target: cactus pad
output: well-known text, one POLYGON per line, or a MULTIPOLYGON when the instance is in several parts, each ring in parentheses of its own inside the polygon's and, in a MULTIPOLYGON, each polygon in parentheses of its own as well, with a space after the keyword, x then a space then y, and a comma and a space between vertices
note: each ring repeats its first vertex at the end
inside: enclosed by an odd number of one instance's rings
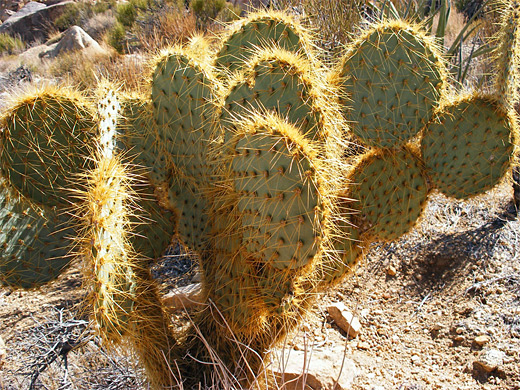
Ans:
POLYGON ((276 269, 293 269, 303 267, 311 262, 318 250, 320 222, 323 218, 317 184, 317 180, 314 162, 315 153, 306 141, 301 138, 295 128, 274 116, 257 116, 241 125, 242 130, 231 143, 235 145, 235 152, 230 165, 234 179, 235 192, 239 194, 237 206, 242 215, 243 235, 247 250, 276 269))
POLYGON ((0 179, 0 243, 2 250, 0 257, 0 282, 13 287, 26 288, 32 288, 37 287, 56 278, 69 263, 73 257, 70 253, 70 238, 74 236, 69 219, 50 208, 37 206, 18 196, 13 190, 7 187, 4 179, 0 179))
POLYGON ((352 204, 352 209, 357 209, 359 213, 353 215, 353 223, 359 227, 361 233, 374 239, 387 240, 396 239, 410 230, 415 224, 426 203, 428 190, 425 174, 416 155, 409 148, 396 149, 374 150, 363 156, 354 168, 350 178, 351 190, 349 197, 355 200, 352 204))
POLYGON ((23 98, 15 104, 2 118, 1 147, 0 162, 3 175, 25 196, 39 203, 51 206, 65 204, 69 194, 66 189, 70 186, 71 177, 87 167, 89 152, 89 143, 94 135, 95 127, 93 111, 80 97, 72 93, 47 89, 23 98))
POLYGON ((127 155, 138 168, 143 168, 147 171, 143 173, 149 178, 150 182, 159 185, 168 180, 166 164, 167 157, 160 145, 158 139, 158 130, 153 115, 153 111, 151 107, 151 102, 141 96, 136 94, 119 96, 121 107, 121 115, 117 124, 118 137, 120 137, 127 151, 127 155))
POLYGON ((203 248, 207 225, 207 202, 200 190, 207 186, 211 171, 209 158, 207 152, 210 145, 212 106, 209 102, 214 98, 210 83, 218 84, 203 64, 198 62, 179 50, 165 56, 159 61, 154 74, 152 92, 154 115, 158 129, 158 140, 165 149, 166 155, 170 157, 166 163, 168 181, 160 185, 163 203, 179 214, 179 234, 183 242, 192 249, 197 250, 203 248))
POLYGON ((336 237, 332 238, 334 246, 338 254, 338 257, 324 257, 320 263, 316 268, 314 278, 318 281, 319 289, 328 286, 336 285, 338 283, 354 271, 356 265, 363 256, 363 244, 359 235, 359 231, 348 219, 341 221, 337 224, 339 229, 336 237))
POLYGON ((255 53, 259 48, 263 48, 271 46, 277 46, 285 50, 307 55, 311 56, 312 49, 311 40, 309 34, 301 25, 288 15, 275 12, 259 12, 250 14, 249 18, 240 21, 230 26, 222 40, 221 48, 216 56, 216 67, 222 72, 229 73, 241 68, 255 53))
POLYGON ((462 199, 482 193, 496 185, 508 170, 513 151, 513 138, 516 133, 514 121, 501 107, 497 99, 490 96, 473 95, 461 97, 441 107, 437 120, 433 121, 426 129, 421 145, 424 162, 433 181, 434 186, 446 195, 462 199))
POLYGON ((242 73, 238 74, 230 83, 221 113, 220 120, 224 127, 231 127, 237 119, 252 111, 267 110, 275 112, 289 122, 299 128, 301 133, 311 140, 323 140, 327 135, 322 125, 324 110, 327 105, 320 94, 317 87, 318 83, 311 75, 311 66, 309 62, 293 53, 278 49, 265 49, 253 58, 242 73))
POLYGON ((349 99, 344 106, 344 113, 352 123, 352 130, 359 139, 367 145, 381 147, 397 147, 415 135, 430 119, 438 103, 446 72, 432 38, 427 37, 419 28, 400 21, 391 21, 375 25, 353 43, 340 64, 340 77, 343 81, 341 86, 342 94, 349 99))

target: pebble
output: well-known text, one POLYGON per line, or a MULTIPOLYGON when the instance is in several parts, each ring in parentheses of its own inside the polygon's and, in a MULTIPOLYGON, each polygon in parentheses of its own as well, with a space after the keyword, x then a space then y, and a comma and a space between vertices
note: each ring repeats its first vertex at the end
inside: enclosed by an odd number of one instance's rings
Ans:
POLYGON ((487 349, 482 351, 477 359, 474 363, 474 367, 475 369, 489 373, 503 365, 505 355, 502 351, 495 349, 487 349))
POLYGON ((368 350, 370 349, 370 345, 366 342, 360 341, 362 342, 358 342, 357 347, 359 349, 364 350, 368 350))
POLYGON ((387 274, 390 276, 395 276, 397 273, 397 271, 395 267, 391 266, 390 265, 387 269, 387 274))
POLYGON ((491 339, 490 338, 489 336, 485 335, 481 335, 476 337, 475 336, 474 343, 480 346, 483 346, 489 343, 491 339))
POLYGON ((349 311, 344 303, 340 302, 339 303, 335 303, 329 306, 327 310, 330 316, 337 325, 348 334, 351 338, 355 338, 360 333, 361 329, 361 325, 358 318, 349 311))

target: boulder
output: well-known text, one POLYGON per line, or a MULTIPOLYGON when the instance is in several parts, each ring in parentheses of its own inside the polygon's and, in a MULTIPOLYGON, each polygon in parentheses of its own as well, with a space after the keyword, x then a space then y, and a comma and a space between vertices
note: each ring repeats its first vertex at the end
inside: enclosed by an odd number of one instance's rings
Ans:
POLYGON ((17 12, 6 9, 3 9, 1 10, 0 11, 0 21, 3 22, 12 16, 17 12))
POLYGON ((272 369, 273 379, 276 383, 275 388, 283 390, 327 390, 331 389, 340 390, 346 390, 350 389, 353 382, 358 373, 357 367, 353 361, 345 357, 343 348, 328 350, 296 351, 292 350, 274 351, 272 369), (274 360, 278 357, 279 361, 274 360))
POLYGON ((105 53, 104 49, 80 27, 76 26, 71 26, 64 34, 57 44, 51 46, 51 49, 40 55, 46 57, 53 58, 66 52, 84 50, 88 49, 90 53, 105 53))
POLYGON ((36 2, 30 2, 0 25, 0 33, 6 33, 14 36, 18 36, 23 40, 29 43, 39 40, 46 40, 55 19, 60 16, 64 9, 69 4, 74 3, 74 1, 63 1, 59 3, 47 6, 44 4, 36 2))

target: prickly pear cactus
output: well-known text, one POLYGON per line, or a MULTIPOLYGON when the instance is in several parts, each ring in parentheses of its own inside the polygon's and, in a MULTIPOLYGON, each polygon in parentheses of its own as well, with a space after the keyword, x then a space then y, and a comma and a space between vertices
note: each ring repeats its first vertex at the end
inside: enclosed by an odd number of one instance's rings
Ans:
POLYGON ((496 8, 502 16, 499 24, 499 28, 498 32, 494 38, 497 44, 494 54, 496 60, 494 72, 494 82, 497 95, 506 109, 513 109, 518 102, 520 98, 517 87, 519 82, 520 52, 520 4, 515 0, 500 0, 496 2, 496 8))
POLYGON ((322 125, 332 113, 326 110, 331 107, 330 96, 324 90, 326 86, 314 71, 310 62, 306 59, 291 52, 275 48, 269 48, 258 52, 244 68, 242 72, 236 74, 230 82, 228 87, 224 92, 219 120, 222 127, 233 127, 237 119, 244 116, 249 112, 261 110, 272 111, 285 118, 289 122, 300 128, 300 133, 309 139, 323 142, 329 135, 324 132, 331 131, 331 127, 322 125))
POLYGON ((17 288, 34 288, 50 281, 57 277, 72 259, 68 238, 74 236, 74 231, 68 218, 62 215, 55 209, 44 206, 39 206, 19 196, 13 189, 8 186, 5 179, 0 178, 0 242, 2 246, 2 251, 0 255, 0 283, 17 288))
POLYGON ((296 19, 287 14, 271 11, 251 13, 248 17, 229 26, 221 40, 221 45, 215 57, 215 65, 220 73, 228 74, 240 69, 253 57, 260 48, 276 47, 306 56, 308 58, 314 57, 311 37, 308 31, 302 27, 296 19))
POLYGON ((513 141, 516 136, 514 121, 502 107, 496 97, 480 95, 469 95, 459 97, 446 103, 440 108, 438 117, 429 124, 425 130, 421 145, 424 162, 434 185, 446 195, 461 199, 480 194, 494 187, 504 176, 510 167, 511 158, 513 153, 513 141))
POLYGON ((362 258, 367 243, 377 239, 392 240, 409 231, 420 215, 430 190, 436 187, 451 196, 466 197, 488 190, 505 175, 516 138, 516 124, 498 98, 481 95, 451 98, 445 94, 446 69, 434 44, 418 27, 399 21, 377 23, 351 44, 335 70, 326 78, 316 59, 304 58, 309 52, 305 33, 283 17, 257 15, 239 25, 222 43, 216 58, 193 55, 194 48, 206 47, 200 42, 189 49, 176 48, 156 59, 150 100, 139 96, 120 96, 110 89, 100 101, 99 134, 93 137, 87 124, 94 121, 71 96, 28 100, 2 122, 12 127, 2 133, 0 165, 4 175, 0 192, 3 254, 0 258, 0 275, 4 282, 30 286, 49 279, 38 274, 43 267, 46 275, 58 272, 47 256, 62 260, 62 238, 50 239, 62 222, 53 215, 66 200, 60 155, 52 155, 53 146, 68 142, 72 172, 80 172, 87 160, 92 162, 82 200, 76 212, 83 220, 79 243, 90 285, 90 300, 99 333, 107 342, 125 342, 136 351, 154 388, 181 386, 177 374, 187 389, 213 377, 215 360, 243 386, 251 385, 269 349, 297 325, 319 293, 340 282, 362 258), (157 257, 174 232, 199 255, 205 305, 191 314, 191 325, 174 331, 148 268, 148 259, 157 257), (358 156, 349 152, 340 135, 350 139, 353 133, 369 150, 358 156), (90 159, 79 154, 90 137, 97 141, 90 159), (141 183, 125 160, 128 156, 146 177, 141 183), (48 194, 53 208, 36 204, 48 194), (50 124, 58 129, 55 135, 47 123, 50 110, 55 113, 50 124), (278 47, 258 49, 273 42, 278 47), (219 66, 219 78, 210 63, 219 66), (338 102, 346 119, 339 117, 338 102), (174 219, 161 206, 176 214, 174 219), (55 252, 42 253, 41 247, 55 252), (224 78, 236 70, 232 79, 224 78))
POLYGON ((369 29, 350 45, 340 64, 339 77, 343 80, 341 86, 345 114, 352 124, 352 131, 364 144, 377 147, 397 147, 416 135, 432 116, 437 105, 446 82, 446 70, 441 56, 432 37, 427 36, 419 27, 400 21, 388 21, 375 25, 369 29))
POLYGON ((205 211, 208 207, 207 201, 201 194, 201 189, 208 186, 211 175, 211 165, 208 152, 212 131, 213 106, 211 103, 218 88, 218 83, 207 64, 196 60, 190 53, 179 48, 159 58, 153 78, 152 95, 155 121, 158 133, 157 140, 163 148, 163 152, 167 157, 162 179, 158 186, 162 204, 177 213, 179 221, 178 233, 184 244, 194 250, 201 250, 204 245, 208 223, 205 211))
POLYGON ((88 166, 89 142, 94 132, 95 122, 92 108, 83 97, 73 91, 48 87, 26 93, 13 102, 5 111, 0 120, 0 153, 2 218, 0 228, 0 243, 4 249, 0 257, 0 281, 13 287, 36 287, 57 277, 72 259, 70 239, 76 234, 67 211, 74 194, 71 189, 74 178, 88 166))
POLYGON ((65 205, 70 195, 68 189, 71 185, 70 179, 87 167, 88 161, 84 157, 89 155, 89 145, 95 130, 94 114, 92 109, 81 96, 70 91, 47 88, 46 89, 25 95, 11 107, 1 119, 3 129, 0 140, 1 146, 0 163, 2 174, 20 193, 36 202, 50 206, 65 205))
POLYGON ((384 240, 392 240, 400 237, 414 226, 426 203, 428 192, 427 177, 420 161, 419 156, 408 148, 375 150, 363 156, 354 169, 350 179, 352 191, 350 196, 359 201, 352 205, 355 210, 359 210, 359 214, 353 214, 353 221, 362 234, 384 240))

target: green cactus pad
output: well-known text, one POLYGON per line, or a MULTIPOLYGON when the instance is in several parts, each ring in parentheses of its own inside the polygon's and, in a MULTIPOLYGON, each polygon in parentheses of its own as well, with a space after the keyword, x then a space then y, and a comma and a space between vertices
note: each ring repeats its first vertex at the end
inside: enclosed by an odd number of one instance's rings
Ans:
POLYGON ((265 265, 256 276, 259 292, 259 296, 272 320, 273 316, 284 317, 289 316, 291 312, 295 309, 294 302, 298 297, 297 288, 295 284, 298 280, 298 274, 293 270, 285 269, 281 270, 268 265, 265 265))
POLYGON ((496 185, 508 170, 513 151, 513 138, 516 133, 514 121, 501 107, 497 98, 490 96, 474 95, 461 97, 441 107, 437 120, 431 122, 425 131, 421 146, 424 162, 435 187, 446 195, 461 199, 467 198, 482 193, 496 185))
POLYGON ((231 81, 221 110, 220 121, 224 127, 232 127, 237 119, 252 111, 267 110, 274 112, 299 128, 301 133, 311 140, 324 140, 327 134, 322 122, 327 104, 319 95, 318 88, 318 80, 314 80, 310 73, 311 66, 309 62, 293 53, 278 49, 267 49, 260 52, 236 78, 231 81))
POLYGON ((495 58, 494 71, 493 73, 494 77, 495 89, 503 105, 509 109, 514 109, 516 104, 520 101, 520 96, 518 90, 520 58, 520 5, 517 1, 503 0, 496 0, 496 9, 501 16, 500 27, 495 37, 497 44, 493 54, 495 58))
POLYGON ((18 196, 12 189, 8 188, 4 179, 0 179, 0 243, 2 250, 0 257, 0 282, 15 288, 31 288, 38 287, 56 278, 70 262, 73 256, 69 253, 70 249, 70 238, 74 236, 74 231, 71 227, 70 218, 59 214, 51 208, 37 206, 18 196))
POLYGON ((212 125, 211 120, 213 113, 212 108, 213 90, 218 84, 204 66, 188 56, 188 54, 178 50, 164 57, 159 61, 153 77, 152 96, 154 115, 158 129, 158 140, 170 157, 166 162, 168 180, 163 187, 163 201, 179 214, 179 234, 183 242, 192 249, 197 250, 203 246, 203 238, 206 234, 208 202, 201 193, 201 188, 206 188, 212 171, 207 151, 211 143, 212 125))
POLYGON ((277 46, 285 50, 307 55, 312 56, 312 49, 311 40, 308 32, 289 15, 276 12, 259 12, 250 14, 248 18, 240 21, 230 26, 223 37, 220 49, 216 55, 216 66, 220 72, 227 73, 235 71, 243 66, 261 48, 272 46, 277 46))
POLYGON ((323 218, 323 212, 318 188, 315 161, 315 153, 309 145, 299 134, 296 129, 273 116, 255 118, 242 127, 232 142, 235 147, 235 152, 230 165, 234 179, 234 190, 239 196, 237 207, 242 215, 243 237, 247 251, 259 257, 266 263, 276 269, 298 269, 311 263, 319 249, 320 224, 323 218))
POLYGON ((352 208, 359 211, 352 216, 354 225, 359 227, 361 233, 377 240, 391 240, 396 239, 407 232, 414 226, 426 203, 428 188, 426 178, 417 156, 407 148, 397 149, 374 150, 363 156, 354 168, 349 180, 351 187, 349 197, 353 199, 352 208))
POLYGON ((338 257, 324 257, 316 268, 314 279, 317 280, 320 287, 336 285, 348 275, 354 271, 356 265, 363 256, 363 244, 359 235, 359 231, 357 227, 353 226, 349 220, 343 220, 337 224, 339 230, 336 236, 332 238, 334 247, 338 253, 338 257))
POLYGON ((73 177, 87 168, 89 161, 87 157, 90 155, 89 145, 95 133, 95 123, 92 109, 78 96, 63 90, 47 89, 20 99, 2 118, 2 126, 4 130, 0 133, 0 162, 3 176, 25 196, 32 199, 38 203, 53 206, 67 203, 66 198, 70 195, 67 190, 73 177))
POLYGON ((158 139, 158 128, 154 119, 152 106, 150 101, 143 97, 135 94, 133 95, 124 95, 120 97, 121 111, 121 116, 117 126, 118 135, 124 144, 124 149, 128 151, 126 154, 138 168, 144 168, 144 173, 149 179, 151 183, 158 185, 168 180, 167 173, 167 155, 164 150, 158 139))
POLYGON ((431 37, 427 37, 419 28, 400 21, 390 21, 376 25, 351 44, 340 64, 341 91, 345 96, 344 113, 352 123, 352 131, 365 144, 378 147, 397 147, 416 135, 432 116, 437 105, 446 77, 445 67, 431 37))
POLYGON ((248 334, 255 331, 260 328, 263 320, 263 308, 256 285, 256 277, 246 259, 237 257, 233 259, 227 257, 217 260, 221 266, 216 268, 215 275, 214 284, 211 289, 212 291, 210 296, 220 311, 226 318, 231 329, 238 334, 248 334))

